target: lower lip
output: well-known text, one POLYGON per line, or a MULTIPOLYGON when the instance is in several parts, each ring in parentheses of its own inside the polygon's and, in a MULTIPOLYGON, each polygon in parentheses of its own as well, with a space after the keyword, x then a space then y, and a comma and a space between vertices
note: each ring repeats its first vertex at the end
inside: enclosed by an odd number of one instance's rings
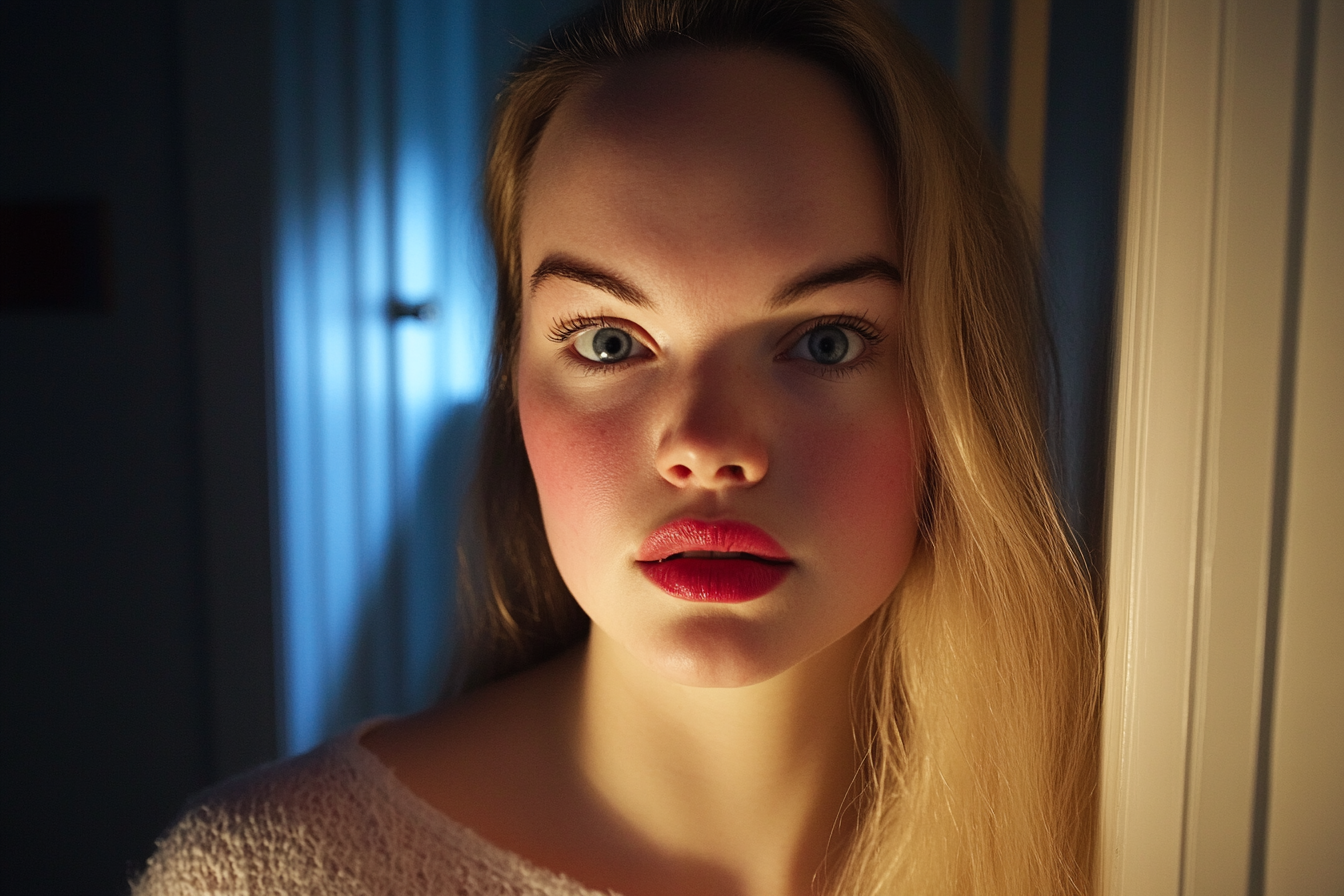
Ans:
POLYGON ((773 563, 741 558, 678 558, 660 561, 640 563, 644 576, 670 595, 687 601, 719 603, 740 603, 760 597, 775 589, 789 573, 793 565, 786 563, 773 563))

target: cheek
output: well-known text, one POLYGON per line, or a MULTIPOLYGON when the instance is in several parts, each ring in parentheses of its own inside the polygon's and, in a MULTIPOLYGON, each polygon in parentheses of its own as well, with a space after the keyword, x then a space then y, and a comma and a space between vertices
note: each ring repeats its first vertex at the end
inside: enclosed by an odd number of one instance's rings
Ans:
MULTIPOLYGON (((614 407, 598 413, 547 387, 544 381, 519 371, 519 415, 527 453, 537 488, 547 534, 556 561, 567 578, 586 579, 584 558, 596 559, 595 545, 620 549, 618 545, 606 544, 620 528, 621 498, 633 473, 638 450, 629 421, 614 407)), ((571 581, 572 589, 581 582, 571 581)))
POLYGON ((817 528, 829 555, 841 563, 858 563, 849 573, 872 579, 872 587, 884 593, 897 583, 908 563, 917 532, 917 441, 904 412, 815 428, 798 434, 801 449, 796 467, 797 487, 813 519, 827 522, 817 528))

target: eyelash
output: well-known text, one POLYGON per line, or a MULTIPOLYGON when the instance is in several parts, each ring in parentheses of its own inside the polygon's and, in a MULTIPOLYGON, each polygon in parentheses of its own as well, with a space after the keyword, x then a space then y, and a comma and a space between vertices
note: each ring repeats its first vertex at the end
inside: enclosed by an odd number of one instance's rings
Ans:
POLYGON ((585 330, 613 326, 613 322, 604 316, 575 316, 567 318, 555 320, 548 334, 549 340, 561 345, 573 336, 585 330))
POLYGON ((877 327, 865 318, 848 315, 830 315, 813 320, 808 323, 805 329, 799 332, 794 342, 823 327, 839 326, 857 333, 873 346, 880 344, 885 339, 885 335, 880 332, 877 327))

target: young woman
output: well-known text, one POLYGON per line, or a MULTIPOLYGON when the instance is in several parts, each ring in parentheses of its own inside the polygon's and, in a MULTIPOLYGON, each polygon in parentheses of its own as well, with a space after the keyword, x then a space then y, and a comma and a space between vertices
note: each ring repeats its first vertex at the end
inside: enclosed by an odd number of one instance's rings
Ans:
POLYGON ((458 696, 414 717, 373 723, 312 753, 224 786, 183 816, 140 883, 140 892, 370 892, 706 894, 1065 894, 1089 890, 1098 658, 1097 620, 1047 481, 1038 396, 1040 323, 1031 242, 1017 198, 938 70, 874 4, 865 0, 612 0, 536 46, 499 101, 487 175, 488 211, 498 265, 496 348, 477 488, 477 538, 466 543, 458 696))

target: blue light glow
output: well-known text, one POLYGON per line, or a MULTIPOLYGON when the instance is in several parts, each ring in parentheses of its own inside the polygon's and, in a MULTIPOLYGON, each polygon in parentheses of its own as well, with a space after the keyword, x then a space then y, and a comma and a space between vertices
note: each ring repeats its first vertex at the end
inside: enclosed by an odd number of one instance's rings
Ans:
POLYGON ((451 595, 456 508, 470 463, 475 404, 484 388, 490 298, 475 193, 480 161, 470 3, 393 0, 337 5, 314 0, 280 0, 278 9, 277 210, 274 332, 281 546, 283 717, 286 753, 300 752, 368 715, 413 710, 435 696, 443 668, 451 595), (388 318, 392 299, 436 302, 440 315, 432 322, 388 318))
POLYGON ((400 295, 408 299, 426 298, 433 294, 435 285, 436 185, 427 147, 419 141, 402 149, 398 160, 396 209, 394 230, 397 259, 397 288, 400 295))

